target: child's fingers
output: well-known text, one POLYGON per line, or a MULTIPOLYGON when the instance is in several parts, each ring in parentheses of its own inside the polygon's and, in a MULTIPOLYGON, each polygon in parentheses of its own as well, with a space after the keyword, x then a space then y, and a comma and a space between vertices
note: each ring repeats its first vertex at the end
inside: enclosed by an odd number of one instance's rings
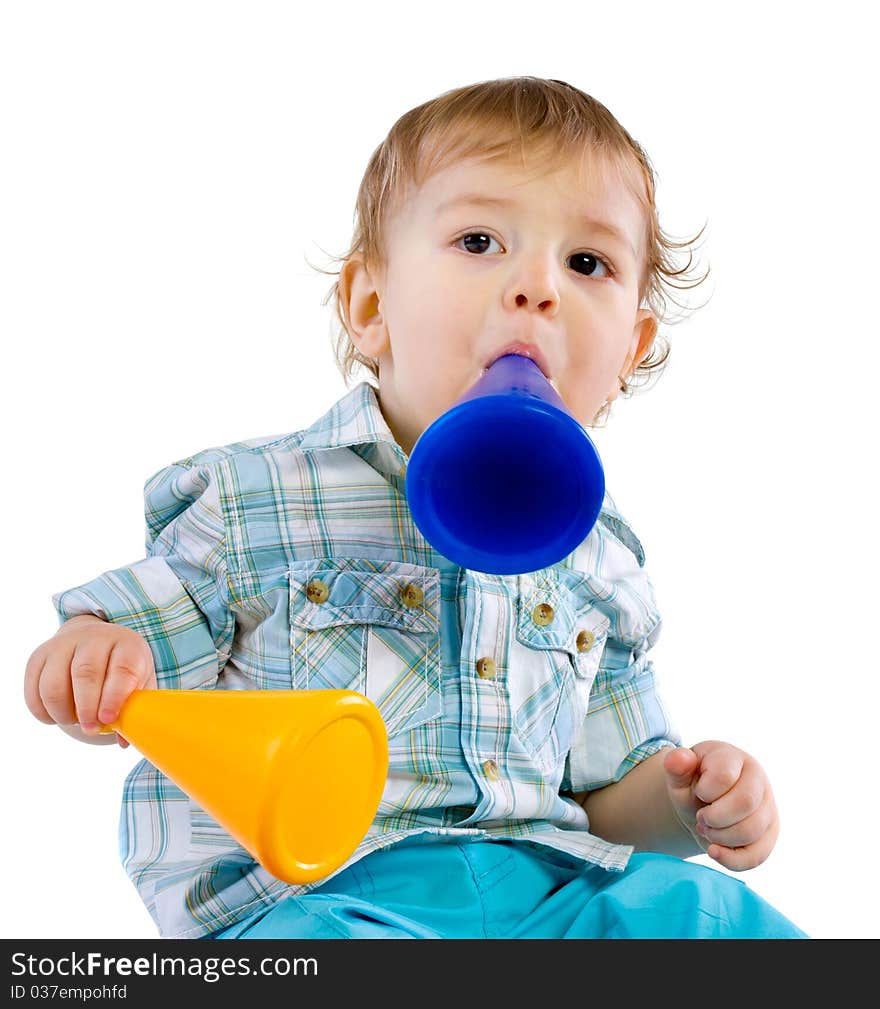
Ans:
POLYGON ((54 649, 47 653, 45 664, 40 674, 38 686, 39 699, 52 722, 63 725, 72 725, 77 721, 69 670, 70 652, 66 649, 54 649))
POLYGON ((111 649, 107 664, 107 674, 104 680, 98 707, 98 718, 104 724, 110 724, 117 719, 123 703, 134 690, 155 684, 155 677, 151 655, 148 648, 140 647, 134 640, 122 640, 116 642, 111 649))
POLYGON ((707 821, 711 819, 712 807, 704 807, 697 816, 697 832, 708 841, 730 848, 743 847, 753 844, 773 829, 777 818, 775 803, 769 795, 758 809, 744 818, 728 826, 718 828, 710 826, 707 821))
POLYGON ((734 786, 701 810, 700 816, 710 828, 726 828, 741 822, 759 810, 766 801, 772 796, 766 776, 761 768, 753 761, 745 761, 742 772, 734 786))
POLYGON ((683 746, 669 750, 664 758, 663 763, 668 785, 673 791, 679 795, 681 801, 690 797, 690 790, 695 772, 699 766, 699 759, 693 751, 683 746))
POLYGON ((46 650, 42 647, 37 649, 31 654, 26 665, 24 685, 24 696, 26 705, 31 714, 45 724, 54 724, 54 720, 45 708, 39 693, 39 685, 46 662, 47 656, 46 650))
POLYGON ((98 707, 107 668, 108 656, 111 649, 110 643, 100 636, 81 638, 77 643, 70 661, 70 676, 76 713, 80 724, 85 731, 98 730, 98 707))
POLYGON ((742 751, 727 744, 709 742, 698 744, 692 748, 701 761, 699 778, 694 789, 694 794, 701 802, 712 803, 730 790, 739 779, 743 768, 744 755, 742 751))
POLYGON ((774 847, 778 834, 778 822, 757 841, 748 845, 736 847, 729 847, 717 844, 710 844, 706 853, 713 859, 731 871, 744 871, 755 867, 765 861, 774 847))

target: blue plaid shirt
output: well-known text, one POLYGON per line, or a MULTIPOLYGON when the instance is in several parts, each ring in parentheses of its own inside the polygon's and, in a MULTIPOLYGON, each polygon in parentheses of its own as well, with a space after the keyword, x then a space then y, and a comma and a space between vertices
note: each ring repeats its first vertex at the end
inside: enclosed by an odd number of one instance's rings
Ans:
MULTIPOLYGON (((389 772, 379 810, 367 834, 347 864, 403 838, 425 832, 523 840, 553 847, 608 870, 623 870, 633 849, 591 835, 586 813, 567 793, 609 785, 656 750, 679 743, 656 692, 649 652, 661 626, 639 542, 608 497, 591 534, 571 555, 550 568, 517 576, 490 575, 459 568, 432 549, 414 525, 405 499, 405 457, 381 414, 374 388, 365 382, 354 387, 311 427, 278 437, 252 439, 197 453, 160 471, 145 483, 146 558, 52 596, 61 621, 86 612, 135 629, 150 643, 160 689, 351 689, 364 693, 379 707, 389 734, 389 772), (320 606, 308 599, 306 587, 317 578, 330 592, 320 606)), ((164 938, 202 937, 284 897, 324 884, 290 885, 273 877, 169 779, 143 759, 125 780, 120 823, 121 860, 164 938)))

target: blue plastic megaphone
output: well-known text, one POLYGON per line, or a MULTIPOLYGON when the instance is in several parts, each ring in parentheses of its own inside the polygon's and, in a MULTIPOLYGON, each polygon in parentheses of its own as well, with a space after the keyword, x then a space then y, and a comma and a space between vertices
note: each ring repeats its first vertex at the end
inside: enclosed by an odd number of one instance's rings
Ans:
POLYGON ((426 540, 443 556, 466 569, 502 575, 527 573, 555 564, 569 554, 589 533, 599 515, 605 491, 604 471, 596 448, 585 429, 570 413, 539 367, 528 357, 512 354, 500 357, 466 393, 422 433, 411 452, 406 475, 406 492, 413 519, 426 540))

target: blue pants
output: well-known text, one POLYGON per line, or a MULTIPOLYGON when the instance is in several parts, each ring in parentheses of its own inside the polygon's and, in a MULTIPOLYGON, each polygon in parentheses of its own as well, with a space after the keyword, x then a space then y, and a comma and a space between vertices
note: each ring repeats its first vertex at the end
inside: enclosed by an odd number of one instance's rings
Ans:
POLYGON ((303 895, 289 897, 216 934, 214 938, 280 939, 377 938, 496 938, 501 939, 586 938, 809 938, 740 880, 711 868, 661 854, 634 854, 623 873, 589 866, 555 850, 526 842, 423 835, 364 857, 319 887, 303 895))

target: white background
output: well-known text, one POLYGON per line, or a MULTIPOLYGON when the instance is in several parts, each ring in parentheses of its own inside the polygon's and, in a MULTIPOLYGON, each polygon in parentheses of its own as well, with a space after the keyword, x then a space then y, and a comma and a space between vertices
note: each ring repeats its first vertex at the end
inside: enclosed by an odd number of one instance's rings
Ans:
POLYGON ((153 924, 118 862, 116 834, 121 779, 139 757, 133 749, 82 746, 27 714, 20 689, 27 657, 57 626, 51 594, 143 556, 142 482, 164 465, 207 446, 306 427, 346 391, 330 347, 331 310, 321 302, 333 278, 313 270, 348 247, 356 191, 370 155, 402 112, 448 89, 495 77, 526 74, 564 79, 602 100, 646 149, 656 169, 661 223, 673 236, 690 237, 709 221, 700 256, 713 272, 691 301, 710 303, 673 328, 671 365, 654 389, 618 405, 607 428, 595 433, 612 493, 641 536, 666 625, 655 656, 668 706, 686 740, 725 738, 757 755, 773 780, 784 827, 771 859, 742 878, 815 938, 877 937, 877 626, 876 447, 878 431, 877 342, 876 77, 862 5, 449 2, 440 5, 145 2, 36 2, 4 4, 0 24, 0 264, 3 383, 4 674, 2 678, 3 890, 0 931, 4 937, 155 937, 153 924))

